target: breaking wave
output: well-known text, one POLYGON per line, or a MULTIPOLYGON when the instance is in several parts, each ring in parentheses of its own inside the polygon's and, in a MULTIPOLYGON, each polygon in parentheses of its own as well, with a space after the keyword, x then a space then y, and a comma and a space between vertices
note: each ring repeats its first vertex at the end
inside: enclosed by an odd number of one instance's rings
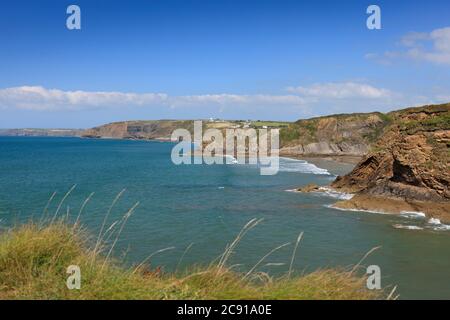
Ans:
POLYGON ((437 231, 443 231, 450 230, 450 225, 443 224, 439 219, 435 218, 430 218, 427 223, 429 228, 430 228, 437 231))
POLYGON ((410 225, 396 224, 392 226, 395 228, 398 229, 417 230, 423 230, 424 228, 418 226, 410 225))
POLYGON ((421 212, 409 211, 402 211, 401 210, 400 215, 407 218, 422 219, 426 217, 425 213, 421 212))
POLYGON ((354 194, 339 192, 330 188, 326 187, 319 187, 319 189, 323 195, 337 199, 342 200, 349 200, 353 198, 354 194))
POLYGON ((292 158, 279 157, 279 172, 296 172, 313 174, 322 175, 331 175, 329 171, 325 169, 317 167, 317 166, 308 162, 304 160, 290 159, 292 158))

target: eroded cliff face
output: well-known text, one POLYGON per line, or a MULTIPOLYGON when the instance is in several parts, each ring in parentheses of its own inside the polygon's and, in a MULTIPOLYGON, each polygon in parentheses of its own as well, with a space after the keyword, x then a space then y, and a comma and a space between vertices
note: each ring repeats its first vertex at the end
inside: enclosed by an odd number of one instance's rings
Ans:
POLYGON ((368 153, 371 146, 381 134, 383 130, 389 123, 389 119, 384 115, 380 113, 369 113, 363 114, 335 115, 298 121, 281 130, 280 134, 281 140, 281 145, 280 154, 291 156, 362 156, 368 153))
POLYGON ((129 139, 152 139, 169 140, 173 131, 177 129, 187 129, 192 132, 193 128, 193 121, 156 120, 154 121, 129 121, 112 123, 86 130, 82 134, 83 137, 96 138, 106 138, 129 139))
POLYGON ((393 112, 388 115, 392 118, 391 124, 387 127, 377 143, 373 145, 372 149, 348 175, 338 178, 332 183, 332 187, 338 190, 358 194, 355 198, 350 201, 348 205, 354 204, 354 208, 364 206, 364 202, 375 197, 390 198, 394 200, 402 200, 425 210, 427 209, 418 202, 438 203, 442 210, 450 210, 450 155, 450 104, 414 108, 393 112))

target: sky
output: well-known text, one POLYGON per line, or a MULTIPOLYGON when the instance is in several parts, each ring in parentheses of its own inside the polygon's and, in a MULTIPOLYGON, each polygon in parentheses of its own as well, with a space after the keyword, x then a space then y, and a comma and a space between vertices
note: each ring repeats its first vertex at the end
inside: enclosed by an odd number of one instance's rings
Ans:
POLYGON ((0 3, 0 128, 86 128, 114 121, 146 119, 195 119, 206 118, 272 120, 294 120, 327 114, 394 110, 404 107, 433 103, 450 102, 450 0, 345 1, 191 0, 106 1, 100 0, 51 0, 29 1, 17 0, 0 3), (374 4, 381 8, 381 30, 369 30, 366 24, 368 6, 374 4), (69 30, 66 25, 68 6, 75 4, 81 9, 81 30, 69 30))

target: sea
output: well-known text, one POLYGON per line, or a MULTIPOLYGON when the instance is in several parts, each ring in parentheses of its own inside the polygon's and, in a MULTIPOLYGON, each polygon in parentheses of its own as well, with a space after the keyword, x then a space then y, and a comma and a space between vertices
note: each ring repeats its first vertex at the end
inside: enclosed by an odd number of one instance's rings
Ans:
POLYGON ((400 299, 450 299, 450 227, 438 221, 426 219, 421 213, 411 212, 396 215, 368 212, 335 210, 333 203, 349 196, 326 191, 309 194, 294 192, 296 188, 312 183, 325 186, 341 175, 351 170, 351 166, 326 160, 323 166, 302 160, 281 158, 279 174, 264 177, 256 165, 241 164, 219 165, 175 165, 171 160, 171 152, 174 144, 169 142, 43 137, 0 137, 0 232, 31 220, 37 222, 62 217, 74 222, 79 215, 82 224, 95 240, 106 218, 104 231, 116 223, 112 232, 128 212, 128 218, 114 249, 115 258, 126 265, 138 264, 147 259, 153 268, 161 267, 166 272, 180 272, 197 265, 209 264, 219 257, 247 223, 253 219, 261 220, 258 225, 247 232, 236 247, 229 264, 239 271, 248 270, 273 249, 286 243, 290 243, 267 257, 256 269, 275 277, 283 275, 288 271, 295 243, 302 231, 303 236, 297 250, 293 266, 296 273, 300 274, 326 268, 352 268, 372 249, 378 247, 361 264, 357 271, 363 275, 369 265, 380 266, 382 287, 395 288, 400 299))

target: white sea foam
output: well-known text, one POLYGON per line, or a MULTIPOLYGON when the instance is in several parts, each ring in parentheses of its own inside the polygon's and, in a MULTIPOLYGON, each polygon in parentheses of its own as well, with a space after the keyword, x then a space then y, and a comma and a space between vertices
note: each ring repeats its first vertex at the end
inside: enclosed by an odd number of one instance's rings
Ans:
POLYGON ((227 158, 231 159, 231 164, 238 164, 238 161, 234 156, 230 155, 225 155, 225 158, 227 158))
POLYGON ((450 229, 450 225, 440 224, 441 225, 436 225, 432 227, 433 230, 438 231, 449 231, 450 229))
POLYGON ((421 219, 426 217, 426 214, 422 212, 408 211, 402 211, 401 210, 400 215, 407 218, 421 219))
POLYGON ((441 219, 434 218, 430 218, 427 222, 427 223, 431 229, 438 231, 445 231, 450 230, 450 225, 443 224, 440 220, 441 219))
POLYGON ((390 213, 382 211, 370 210, 359 209, 343 208, 337 207, 333 205, 325 205, 325 207, 331 208, 337 210, 343 211, 356 212, 374 213, 379 214, 390 214, 390 213))
MULTIPOLYGON (((397 229, 419 230, 430 229, 436 231, 450 231, 450 225, 443 224, 439 219, 435 218, 431 218, 425 222, 421 222, 421 226, 415 225, 398 224, 394 224, 393 227, 397 229)), ((354 209, 340 208, 333 205, 325 205, 325 207, 334 209, 336 210, 354 212, 360 212, 382 214, 384 215, 389 214, 394 214, 388 212, 372 210, 354 209)), ((422 219, 426 217, 425 213, 421 212, 407 211, 402 211, 400 216, 407 218, 422 219)))
POLYGON ((322 175, 331 175, 328 170, 319 167, 304 160, 300 160, 282 157, 279 157, 279 172, 296 172, 313 174, 322 175))
POLYGON ((433 225, 438 225, 442 224, 440 220, 436 218, 431 218, 428 220, 428 224, 433 225))
POLYGON ((410 225, 394 224, 396 225, 393 225, 394 228, 399 229, 416 230, 423 230, 423 228, 418 226, 410 225))
POLYGON ((339 192, 335 190, 328 187, 319 187, 319 189, 324 195, 341 200, 349 200, 353 198, 354 194, 339 192))

